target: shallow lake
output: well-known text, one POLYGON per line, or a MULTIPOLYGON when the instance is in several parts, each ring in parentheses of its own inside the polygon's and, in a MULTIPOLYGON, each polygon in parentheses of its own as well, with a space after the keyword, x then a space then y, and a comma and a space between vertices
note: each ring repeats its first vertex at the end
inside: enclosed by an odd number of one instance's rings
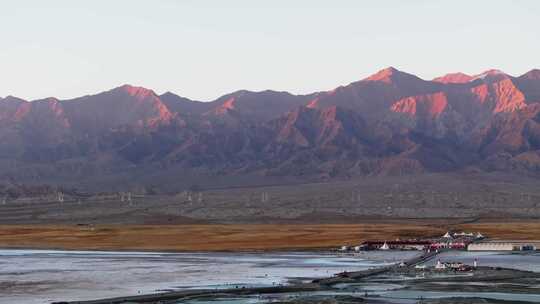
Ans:
POLYGON ((360 270, 398 262, 418 254, 417 252, 365 252, 353 255, 345 255, 336 253, 306 252, 292 252, 214 253, 178 253, 132 252, 63 251, 41 250, 0 250, 0 303, 49 303, 53 301, 91 299, 194 288, 234 288, 238 286, 271 286, 277 284, 285 284, 290 280, 330 276, 336 272, 360 270))
MULTIPOLYGON (((297 280, 306 280, 318 277, 325 277, 343 271, 355 271, 399 262, 420 253, 412 251, 376 251, 353 254, 341 254, 333 252, 261 252, 239 253, 185 253, 66 251, 43 250, 0 250, 0 303, 49 303, 53 301, 80 300, 199 288, 211 289, 232 288, 244 286, 271 286, 297 280)), ((525 270, 540 271, 540 253, 517 254, 486 252, 448 252, 440 255, 441 261, 460 261, 470 264, 477 258, 479 265, 515 268, 525 270)), ((471 293, 403 290, 401 284, 373 283, 366 282, 353 287, 354 292, 344 290, 337 293, 360 296, 367 292, 393 303, 416 303, 419 297, 434 298, 449 296, 471 296, 471 293)), ((475 293, 475 295, 493 298, 540 302, 539 294, 475 293)), ((289 296, 284 295, 215 300, 210 303, 217 304, 270 302, 289 296)), ((308 296, 326 295, 330 292, 318 292, 303 295, 308 296)), ((190 302, 203 304, 202 299, 190 302)), ((433 264, 436 260, 427 263, 433 264)))

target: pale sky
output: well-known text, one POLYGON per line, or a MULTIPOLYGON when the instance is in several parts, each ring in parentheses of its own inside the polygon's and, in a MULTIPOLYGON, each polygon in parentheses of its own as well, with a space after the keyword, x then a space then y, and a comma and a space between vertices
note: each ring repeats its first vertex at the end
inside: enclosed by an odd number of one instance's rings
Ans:
POLYGON ((258 90, 270 89, 301 93, 327 90, 359 80, 385 67, 392 66, 428 79, 450 72, 460 71, 474 75, 491 68, 497 68, 515 76, 540 67, 540 1, 497 1, 493 0, 477 1, 398 0, 394 1, 236 0, 145 0, 99 0, 85 1, 63 0, 0 0, 0 96, 14 95, 28 100, 52 96, 66 98, 96 93, 127 83, 153 89, 158 93, 169 91, 197 100, 212 100, 223 94, 241 89, 258 90))

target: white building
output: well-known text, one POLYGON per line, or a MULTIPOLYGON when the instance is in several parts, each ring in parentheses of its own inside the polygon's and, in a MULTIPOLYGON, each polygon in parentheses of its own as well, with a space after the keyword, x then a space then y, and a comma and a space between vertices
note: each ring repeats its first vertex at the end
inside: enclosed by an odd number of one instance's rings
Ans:
POLYGON ((470 232, 471 233, 465 232, 457 232, 459 233, 454 233, 454 237, 474 237, 474 233, 470 232))
POLYGON ((536 246, 534 244, 523 242, 501 241, 492 241, 488 242, 485 242, 469 244, 467 248, 468 251, 513 251, 532 250, 536 250, 536 246))
POLYGON ((446 264, 440 262, 442 261, 438 260, 436 266, 435 264, 435 269, 439 270, 443 270, 446 269, 446 264))

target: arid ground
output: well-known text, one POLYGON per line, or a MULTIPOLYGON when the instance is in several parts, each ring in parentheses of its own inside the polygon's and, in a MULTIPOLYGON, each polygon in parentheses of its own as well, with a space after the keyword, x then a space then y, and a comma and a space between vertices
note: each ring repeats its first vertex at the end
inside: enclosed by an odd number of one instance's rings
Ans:
POLYGON ((39 225, 0 225, 0 247, 7 248, 88 249, 113 250, 147 250, 192 251, 245 250, 267 250, 321 248, 335 247, 343 245, 355 245, 366 239, 390 239, 441 235, 448 229, 462 229, 470 231, 479 231, 495 239, 540 239, 540 222, 514 222, 510 223, 492 222, 485 222, 469 224, 449 223, 435 221, 416 224, 396 221, 392 223, 293 225, 256 224, 252 225, 109 225, 84 226, 64 225, 57 226, 39 225))
POLYGON ((428 174, 415 176, 375 177, 337 182, 248 187, 200 188, 188 191, 168 193, 113 192, 77 194, 66 194, 60 200, 55 192, 39 196, 22 196, 0 202, 0 247, 24 247, 80 249, 192 250, 230 250, 315 248, 357 244, 366 239, 389 239, 422 236, 440 235, 449 229, 462 229, 482 232, 493 238, 508 239, 540 239, 540 180, 532 177, 512 175, 462 173, 458 174, 428 174))
POLYGON ((352 224, 375 220, 385 221, 398 219, 417 224, 418 220, 451 219, 466 219, 473 221, 482 218, 488 218, 536 220, 540 219, 540 179, 522 175, 459 173, 383 177, 372 177, 335 182, 214 188, 202 186, 179 192, 153 193, 123 190, 116 192, 65 194, 61 202, 55 193, 39 196, 7 198, 5 203, 0 203, 0 224, 125 224, 136 225, 146 224, 159 225, 196 224, 352 224))

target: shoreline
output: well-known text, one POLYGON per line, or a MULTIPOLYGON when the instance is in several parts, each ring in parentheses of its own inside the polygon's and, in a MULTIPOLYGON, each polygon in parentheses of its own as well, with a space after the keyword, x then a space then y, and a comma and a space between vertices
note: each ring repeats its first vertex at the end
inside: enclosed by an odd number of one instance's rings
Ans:
POLYGON ((25 251, 44 251, 67 252, 72 253, 79 252, 90 253, 88 252, 111 253, 123 253, 146 254, 192 254, 223 253, 268 253, 300 253, 304 252, 319 253, 325 253, 332 252, 333 249, 336 253, 335 247, 305 248, 295 248, 289 249, 285 248, 275 249, 257 249, 249 250, 251 249, 239 250, 186 250, 182 251, 166 250, 140 249, 135 249, 137 250, 127 248, 123 249, 70 249, 47 247, 6 247, 0 246, 0 251, 8 251, 12 250, 25 251))
MULTIPOLYGON (((436 258, 439 253, 434 253, 428 256, 421 256, 412 258, 406 262, 407 266, 403 267, 395 263, 391 265, 378 267, 354 272, 347 272, 335 274, 331 276, 318 279, 312 279, 308 282, 268 287, 254 287, 230 288, 217 290, 207 289, 198 289, 163 292, 91 300, 54 302, 51 304, 103 304, 140 303, 161 303, 165 301, 173 301, 178 302, 196 299, 206 299, 217 301, 221 298, 238 296, 243 297, 256 296, 281 295, 285 297, 278 303, 298 303, 297 299, 309 299, 309 293, 303 296, 286 298, 286 294, 307 292, 328 292, 337 294, 325 296, 329 299, 340 296, 339 292, 346 296, 352 291, 336 287, 342 285, 374 282, 378 282, 376 278, 387 273, 394 275, 406 274, 411 271, 416 272, 414 265, 436 258)), ((444 282, 455 282, 465 284, 472 282, 513 281, 531 278, 535 279, 540 278, 540 273, 500 267, 481 266, 474 269, 473 276, 461 277, 448 277, 437 280, 444 282)), ((380 296, 375 294, 368 297, 367 291, 362 301, 369 301, 380 296)), ((413 279, 413 286, 422 286, 423 280, 413 279)), ((451 298, 435 298, 427 299, 432 303, 437 300, 446 300, 451 298)), ((499 303, 507 303, 486 296, 486 299, 499 303)), ((428 288, 427 292, 438 292, 437 288, 428 288)), ((447 291, 453 291, 456 287, 450 287, 447 291)), ((520 294, 518 290, 510 290, 514 293, 520 294)), ((408 286, 403 286, 401 290, 407 290, 408 286)), ((426 289, 416 289, 412 289, 421 291, 426 289)), ((463 300, 469 297, 462 297, 463 300)))
MULTIPOLYGON (((279 303, 298 304, 295 298, 288 298, 286 294, 290 292, 305 292, 305 296, 300 298, 308 301, 304 304, 313 304, 309 300, 313 293, 326 291, 330 294, 321 296, 329 301, 342 295, 329 295, 335 292, 342 292, 346 297, 348 293, 357 293, 362 297, 361 292, 355 291, 355 284, 382 284, 386 283, 402 285, 399 290, 408 291, 423 290, 433 292, 475 292, 488 292, 485 282, 502 281, 514 284, 528 283, 517 278, 533 276, 539 278, 540 274, 525 270, 512 269, 505 267, 487 266, 480 266, 476 269, 473 277, 433 277, 434 281, 429 280, 430 273, 437 273, 433 270, 417 270, 414 266, 419 263, 425 263, 427 259, 435 259, 437 254, 445 252, 441 251, 426 255, 410 257, 406 262, 405 268, 396 262, 363 270, 352 271, 342 270, 334 271, 316 279, 312 276, 306 276, 301 280, 295 280, 283 285, 260 287, 250 286, 234 288, 232 283, 227 289, 209 289, 205 285, 194 288, 183 289, 179 286, 168 289, 157 289, 150 291, 125 293, 119 296, 115 295, 91 298, 84 300, 71 300, 67 297, 53 297, 57 303, 99 304, 124 303, 151 303, 156 304, 168 301, 177 301, 208 298, 210 301, 214 300, 219 302, 222 296, 229 297, 239 296, 244 297, 273 297, 269 294, 274 294, 283 301, 279 303), (401 276, 411 276, 415 277, 414 273, 419 271, 427 273, 429 279, 417 278, 404 285, 401 276), (485 285, 466 287, 469 282, 484 282, 485 285), (345 289, 334 287, 341 284, 351 285, 345 289), (437 284, 442 281, 443 286, 437 284)), ((514 294, 519 294, 522 289, 516 288, 510 288, 505 291, 514 294)), ((145 256, 145 252, 133 252, 151 260, 157 257, 151 255, 145 256)), ((370 297, 364 297, 368 302, 373 304, 375 294, 370 297)), ((347 300, 342 303, 338 301, 336 304, 347 304, 347 300)), ((165 252, 152 252, 156 255, 165 252)), ((257 256, 257 251, 252 253, 257 256)), ((337 254, 328 252, 329 255, 337 254)))

